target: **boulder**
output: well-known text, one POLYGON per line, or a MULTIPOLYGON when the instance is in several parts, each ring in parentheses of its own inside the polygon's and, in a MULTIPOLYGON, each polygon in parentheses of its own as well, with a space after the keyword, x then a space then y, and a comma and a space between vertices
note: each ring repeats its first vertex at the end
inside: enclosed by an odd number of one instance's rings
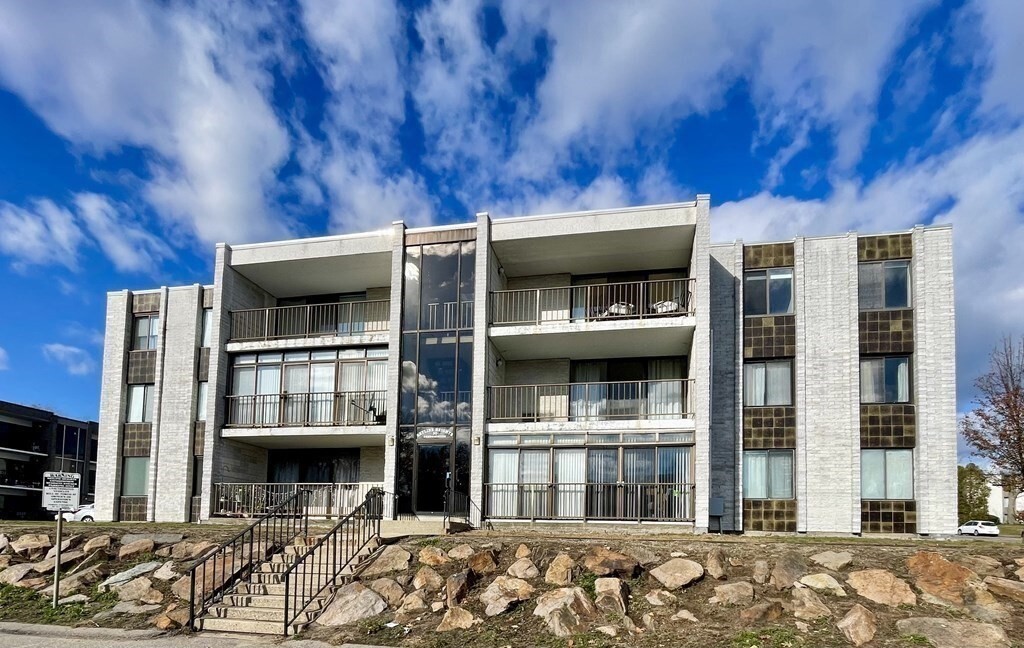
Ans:
POLYGON ((165 613, 158 615, 152 619, 153 625, 158 629, 166 631, 172 630, 181 626, 178 623, 165 613))
POLYGON ((162 581, 167 581, 175 579, 179 577, 179 575, 174 569, 174 565, 173 561, 167 561, 165 564, 153 573, 153 577, 162 581))
POLYGON ((506 573, 510 576, 522 579, 531 579, 539 576, 539 571, 535 564, 527 557, 524 557, 519 559, 510 566, 506 573))
POLYGON ((638 561, 627 555, 613 551, 604 547, 594 547, 584 556, 584 565, 586 569, 597 576, 617 575, 626 578, 632 578, 639 569, 638 561))
MULTIPOLYGON (((220 554, 206 563, 206 569, 201 568, 196 571, 196 596, 202 596, 206 592, 211 592, 222 587, 224 583, 231 579, 238 573, 249 569, 253 561, 252 556, 248 548, 243 548, 235 552, 220 554)), ((188 600, 190 593, 190 575, 184 575, 172 585, 172 592, 179 598, 188 600)), ((252 551, 257 551, 257 556, 263 552, 255 547, 252 551)), ((152 563, 158 567, 163 563, 156 561, 152 563)))
POLYGON ((409 587, 411 584, 414 574, 407 572, 397 574, 393 575, 394 580, 401 586, 404 588, 409 587))
POLYGON ((698 623, 698 619, 688 610, 684 609, 680 609, 679 611, 674 614, 671 618, 674 621, 686 621, 694 623, 698 623))
POLYGON ((408 569, 412 557, 410 553, 398 545, 388 545, 382 552, 362 573, 363 577, 376 576, 397 571, 403 571, 408 569))
POLYGON ((846 597, 846 592, 840 583, 830 575, 825 573, 818 573, 805 576, 801 578, 798 582, 818 592, 823 592, 835 596, 842 597, 846 597))
POLYGON ((12 555, 8 554, 0 555, 0 570, 5 569, 10 566, 13 559, 12 555))
POLYGON ((435 547, 424 547, 419 553, 418 558, 419 562, 428 566, 438 566, 450 562, 450 559, 442 549, 435 547))
POLYGON ((369 588, 375 592, 385 600, 391 608, 397 608, 400 604, 405 595, 403 588, 394 580, 389 578, 378 578, 368 584, 369 588))
POLYGON ((831 550, 815 554, 810 557, 811 561, 831 571, 840 571, 851 564, 853 557, 851 553, 847 552, 836 552, 831 550))
POLYGON ((385 611, 388 605, 376 592, 355 581, 344 586, 336 592, 333 600, 317 619, 317 623, 324 626, 339 626, 348 624, 378 615, 385 611))
MULTIPOLYGON (((73 535, 61 542, 61 553, 66 552, 81 541, 82 537, 81 535, 73 535)), ((44 560, 50 559, 55 557, 57 550, 57 546, 52 546, 46 554, 44 560)), ((84 549, 83 554, 84 556, 84 549)))
POLYGON ((76 594, 61 598, 58 601, 58 605, 63 605, 79 603, 86 603, 90 600, 88 596, 83 594, 76 594))
POLYGON ((759 624, 776 620, 781 616, 784 610, 782 604, 776 600, 771 600, 758 603, 741 611, 740 616, 741 621, 748 624, 759 624))
POLYGON ((423 592, 421 591, 414 591, 404 597, 401 604, 395 614, 395 620, 400 623, 407 623, 417 618, 430 609, 429 605, 423 592))
POLYGON ((755 560, 752 577, 754 582, 762 585, 768 582, 771 572, 771 567, 768 561, 761 559, 763 560, 755 560))
POLYGON ((988 576, 1005 577, 1007 572, 1001 562, 997 559, 982 555, 967 555, 956 557, 955 562, 982 576, 988 576))
POLYGON ((790 602, 783 604, 785 608, 791 612, 796 618, 811 621, 819 618, 832 616, 832 612, 814 591, 808 588, 794 587, 791 593, 792 598, 790 602))
POLYGON ((26 577, 28 573, 34 570, 35 565, 32 563, 23 563, 8 567, 2 572, 0 572, 0 584, 8 584, 13 585, 18 583, 26 577))
POLYGON ((179 543, 183 540, 183 534, 177 533, 130 533, 121 537, 120 542, 122 546, 143 540, 147 540, 151 542, 155 545, 163 545, 179 543))
POLYGON ((207 541, 201 541, 194 544, 192 550, 190 557, 192 559, 196 559, 204 556, 213 550, 217 549, 219 545, 215 543, 207 541))
POLYGON ((477 624, 482 623, 482 621, 476 618, 468 611, 459 607, 451 607, 446 612, 441 622, 436 629, 437 632, 444 632, 457 629, 468 629, 477 624))
POLYGON ((475 550, 469 544, 461 544, 448 551, 448 557, 454 560, 465 560, 474 554, 475 550))
POLYGON ((552 633, 560 637, 568 637, 581 631, 585 620, 593 617, 596 613, 596 609, 584 590, 578 587, 567 587, 546 592, 538 598, 537 605, 533 614, 542 618, 552 633))
POLYGON ((709 600, 709 604, 730 606, 735 605, 748 605, 753 602, 754 594, 753 586, 749 582, 741 581, 732 583, 716 586, 714 589, 715 595, 709 600))
POLYGON ((908 571, 915 579, 915 584, 929 602, 949 604, 962 607, 965 603, 965 593, 971 589, 971 583, 980 580, 977 574, 963 566, 947 560, 939 553, 932 551, 918 551, 907 560, 908 571))
POLYGON ((188 606, 179 606, 173 604, 165 610, 164 614, 172 620, 179 626, 184 626, 189 622, 190 614, 188 606))
POLYGON ((517 548, 515 554, 515 558, 518 559, 526 558, 530 556, 532 552, 528 546, 524 544, 520 544, 517 548))
POLYGON ((417 571, 413 579, 412 584, 414 590, 423 590, 429 592, 438 592, 444 584, 444 579, 434 570, 428 566, 424 566, 417 571))
POLYGON ((599 608, 625 615, 627 610, 627 605, 628 587, 621 579, 614 577, 603 577, 595 579, 595 605, 599 608))
POLYGON ((646 601, 651 605, 657 607, 674 605, 679 598, 666 590, 650 590, 645 596, 646 601))
POLYGON ((47 586, 47 579, 44 577, 40 577, 36 578, 24 578, 13 585, 20 587, 36 590, 40 590, 47 586))
POLYGON ((150 590, 152 590, 152 582, 149 578, 142 576, 122 584, 115 588, 119 600, 124 601, 140 601, 150 596, 150 590))
POLYGON ((1013 581, 1008 579, 989 576, 983 580, 990 591, 996 595, 1011 599, 1024 604, 1024 582, 1013 581))
POLYGON ((464 570, 451 575, 446 579, 445 589, 447 604, 449 608, 455 607, 463 601, 467 595, 473 583, 473 573, 469 570, 464 570))
POLYGON ((498 557, 497 552, 492 549, 485 549, 471 555, 468 559, 467 563, 471 571, 478 575, 483 575, 495 572, 498 568, 498 557))
POLYGON ((707 555, 705 571, 709 577, 718 580, 722 580, 727 578, 727 558, 725 552, 720 548, 716 547, 711 549, 707 555))
POLYGON ((1022 581, 1024 581, 1024 567, 1020 568, 1014 572, 1018 579, 1022 581))
POLYGON ((176 560, 185 560, 191 558, 195 546, 194 543, 187 541, 183 541, 175 544, 170 548, 170 557, 176 560))
POLYGON ((111 546, 111 536, 104 534, 90 539, 83 545, 83 550, 88 554, 98 550, 108 550, 111 546))
POLYGON ((165 558, 171 558, 172 550, 172 546, 164 546, 158 548, 153 552, 156 557, 165 558))
POLYGON ((10 547, 10 538, 5 534, 0 534, 0 554, 6 553, 10 547))
MULTIPOLYGON (((56 554, 54 556, 33 564, 33 571, 42 574, 47 574, 53 572, 56 564, 56 554)), ((84 552, 80 550, 75 550, 60 554, 60 563, 62 567, 68 564, 81 559, 85 556, 84 552)))
POLYGON ((916 605, 917 597, 907 583, 886 570, 880 569, 869 569, 849 573, 847 583, 856 591, 858 595, 879 604, 895 607, 902 605, 916 605))
MULTIPOLYGON (((108 578, 98 586, 99 592, 106 592, 120 585, 138 577, 146 575, 156 570, 163 564, 157 560, 152 562, 142 563, 122 572, 113 575, 108 578)), ((188 597, 187 588, 184 598, 188 597)), ((185 580, 189 579, 186 575, 185 580)))
POLYGON ((138 604, 122 601, 109 610, 101 612, 94 616, 94 620, 102 620, 110 618, 119 614, 143 614, 152 612, 160 609, 160 606, 155 604, 138 604))
POLYGON ((1000 627, 990 624, 942 618, 924 617, 913 617, 896 621, 897 630, 903 635, 916 635, 925 637, 934 648, 1009 648, 1011 644, 1005 633, 1000 627))
MULTIPOLYGON (((72 595, 98 582, 106 573, 106 566, 97 564, 63 578, 60 581, 60 588, 59 593, 63 595, 72 595)), ((52 583, 42 591, 43 595, 52 595, 52 583)))
POLYGON ((699 580, 704 576, 704 569, 699 563, 685 558, 674 558, 650 571, 651 576, 658 580, 662 585, 670 590, 679 589, 699 580))
POLYGON ((613 638, 618 636, 618 630, 614 626, 607 625, 603 626, 595 627, 595 631, 599 632, 613 638))
POLYGON ((655 630, 657 623, 656 625, 655 619, 653 614, 649 612, 643 614, 641 618, 641 622, 644 628, 651 631, 655 630))
POLYGON ((769 583, 778 590, 783 590, 791 588, 801 577, 807 573, 807 566, 806 561, 802 555, 789 551, 780 556, 771 572, 769 583))
POLYGON ((53 546, 47 534, 25 534, 10 543, 10 547, 13 552, 31 559, 37 559, 45 555, 46 551, 53 546))
POLYGON ((503 613, 518 602, 527 600, 534 592, 534 588, 525 580, 513 578, 508 576, 498 576, 486 589, 480 596, 480 601, 484 604, 486 616, 491 617, 503 613))
POLYGON ((847 640, 855 646, 860 646, 873 640, 877 630, 877 619, 875 614, 860 604, 855 604, 842 620, 837 623, 837 628, 843 633, 847 640))
POLYGON ((623 553, 633 558, 643 567, 661 562, 659 556, 650 549, 643 545, 633 544, 622 549, 623 553))
POLYGON ((117 556, 119 560, 123 561, 129 559, 145 554, 152 553, 155 545, 152 539, 142 538, 129 543, 125 543, 119 548, 117 556))
POLYGON ((575 561, 567 554, 563 553, 559 553, 550 563, 545 573, 545 582, 555 585, 562 586, 566 586, 572 584, 575 566, 575 561))
POLYGON ((446 608, 445 602, 441 601, 435 601, 430 604, 430 608, 431 612, 440 612, 446 608))

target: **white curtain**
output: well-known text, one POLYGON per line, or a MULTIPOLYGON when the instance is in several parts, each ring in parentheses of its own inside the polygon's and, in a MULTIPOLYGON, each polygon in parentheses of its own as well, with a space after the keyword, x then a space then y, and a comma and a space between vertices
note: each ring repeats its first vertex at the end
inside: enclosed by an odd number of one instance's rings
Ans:
POLYGON ((763 406, 765 403, 764 397, 765 393, 765 367, 764 363, 751 363, 744 365, 744 404, 747 406, 763 406))
POLYGON ((865 359, 860 362, 861 400, 862 403, 878 403, 884 401, 884 365, 882 359, 865 359))
POLYGON ((744 452, 743 465, 743 483, 744 499, 766 499, 768 495, 767 490, 767 453, 763 451, 748 452, 744 452))
POLYGON ((859 309, 868 310, 882 308, 883 304, 883 275, 881 263, 864 263, 859 265, 859 309))
POLYGON ((335 363, 315 363, 310 365, 310 423, 327 423, 334 419, 333 405, 335 386, 335 363))
POLYGON ((648 377, 650 381, 647 388, 647 406, 649 418, 666 419, 672 419, 681 418, 683 414, 683 387, 682 380, 683 376, 682 361, 678 359, 661 359, 648 361, 648 377))
POLYGON ((766 363, 765 378, 766 387, 765 404, 770 406, 787 405, 792 405, 792 396, 791 361, 783 361, 766 363))
POLYGON ((886 499, 905 500, 914 499, 913 488, 913 451, 908 449, 886 450, 886 499))
POLYGON ((518 476, 518 451, 514 449, 491 449, 489 453, 489 480, 490 486, 488 506, 489 516, 496 518, 511 518, 516 516, 518 488, 517 482, 518 476))
POLYGON ((905 403, 910 401, 909 361, 906 357, 897 360, 896 380, 897 402, 905 403))
POLYGON ((556 487, 555 516, 563 518, 582 518, 584 514, 584 502, 586 475, 586 450, 581 447, 571 449, 554 449, 554 466, 556 487))
POLYGON ((270 424, 278 422, 279 404, 279 395, 281 391, 281 365, 263 365, 257 367, 257 379, 256 390, 259 397, 258 414, 258 422, 265 424, 270 424))
POLYGON ((683 520, 692 519, 693 515, 691 504, 691 447, 669 447, 658 449, 658 482, 660 486, 660 495, 664 502, 664 511, 659 513, 659 517, 683 520))
POLYGON ((769 452, 769 499, 791 499, 793 495, 793 453, 789 451, 769 452))
POLYGON ((861 461, 861 482, 863 499, 885 499, 885 450, 862 450, 861 461))
POLYGON ((531 518, 543 518, 547 517, 548 486, 550 481, 550 450, 523 450, 520 455, 520 471, 519 480, 522 498, 519 516, 531 518))
POLYGON ((607 410, 607 384, 576 384, 580 383, 600 383, 606 378, 606 362, 580 362, 574 366, 574 383, 571 389, 571 411, 572 419, 576 421, 584 421, 601 420, 602 416, 607 410))
POLYGON ((284 390, 289 395, 285 397, 285 421, 289 423, 298 424, 305 422, 308 400, 309 378, 309 367, 305 364, 299 365, 286 365, 284 376, 284 390))

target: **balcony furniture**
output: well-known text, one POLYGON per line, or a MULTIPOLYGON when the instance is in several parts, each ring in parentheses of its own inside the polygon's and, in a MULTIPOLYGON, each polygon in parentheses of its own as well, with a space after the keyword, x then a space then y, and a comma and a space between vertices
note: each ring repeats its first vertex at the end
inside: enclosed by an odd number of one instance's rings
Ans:
POLYGON ((602 317, 614 317, 631 316, 636 313, 636 308, 633 304, 625 302, 615 302, 609 306, 602 315, 602 317))

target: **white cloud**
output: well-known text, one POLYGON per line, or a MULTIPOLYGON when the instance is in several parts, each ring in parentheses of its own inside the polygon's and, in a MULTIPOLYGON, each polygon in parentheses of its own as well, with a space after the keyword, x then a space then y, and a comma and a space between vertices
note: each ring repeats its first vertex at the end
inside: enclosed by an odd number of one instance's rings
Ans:
POLYGON ((91 193, 80 193, 73 198, 81 218, 89 232, 118 270, 122 272, 154 272, 161 261, 174 257, 173 253, 165 243, 132 220, 130 216, 123 207, 100 195, 91 193))
POLYGON ((49 343, 42 346, 43 355, 48 361, 62 364, 68 373, 76 376, 89 374, 95 370, 96 364, 91 355, 86 351, 80 348, 59 343, 49 343))
POLYGON ((0 347, 0 371, 4 371, 10 369, 9 356, 6 350, 2 347, 0 347))
POLYGON ((988 111, 1003 112, 1015 118, 1024 117, 1024 85, 1021 81, 1020 61, 1024 60, 1024 4, 1016 0, 973 0, 969 6, 970 10, 980 15, 982 31, 987 40, 988 50, 986 54, 989 73, 982 86, 982 108, 988 111))
POLYGON ((23 268, 30 265, 62 265, 73 270, 78 268, 78 250, 85 238, 71 212, 47 199, 31 201, 26 209, 0 200, 0 251, 13 258, 16 268, 23 268))

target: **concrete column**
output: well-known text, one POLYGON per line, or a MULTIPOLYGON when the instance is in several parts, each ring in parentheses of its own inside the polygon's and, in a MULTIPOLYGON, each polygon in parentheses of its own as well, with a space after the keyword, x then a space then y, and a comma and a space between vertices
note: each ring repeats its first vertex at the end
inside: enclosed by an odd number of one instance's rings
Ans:
POLYGON ((697 195, 696 206, 696 220, 690 274, 696 281, 693 299, 696 323, 690 355, 690 376, 693 380, 693 402, 695 418, 695 531, 706 531, 709 524, 709 505, 711 478, 710 460, 711 376, 711 355, 710 344, 711 336, 710 223, 710 196, 706 194, 697 195))
POLYGON ((151 430, 151 441, 147 487, 147 506, 146 521, 155 521, 155 515, 157 495, 157 479, 159 460, 158 450, 159 446, 163 394, 165 351, 167 325, 168 287, 160 287, 159 328, 159 334, 155 361, 156 367, 154 384, 153 407, 151 430))
POLYGON ((230 288, 230 276, 226 279, 226 275, 234 271, 230 269, 231 247, 223 243, 217 245, 215 254, 213 306, 208 375, 207 402, 207 418, 205 429, 202 470, 203 470, 200 506, 200 520, 209 520, 212 509, 212 495, 214 476, 214 458, 217 447, 219 432, 225 421, 225 401, 230 371, 226 349, 226 344, 230 334, 230 314, 228 308, 229 301, 224 295, 230 288))
POLYGON ((742 243, 711 246, 710 276, 711 352, 712 356, 710 426, 710 462, 711 496, 724 498, 725 506, 722 527, 726 530, 739 530, 742 525, 742 495, 738 468, 742 460, 742 447, 741 386, 742 372, 738 370, 742 363, 741 354, 742 314, 739 309, 738 292, 742 270, 742 243))
POLYGON ((491 223, 488 213, 477 213, 477 231, 475 265, 474 310, 472 439, 471 444, 470 521, 473 526, 479 527, 482 521, 484 501, 484 488, 486 457, 486 442, 485 435, 488 400, 487 382, 489 337, 487 333, 489 296, 491 273, 491 223))
POLYGON ((396 220, 393 225, 391 276, 390 282, 390 317, 389 332, 387 406, 383 478, 384 488, 390 498, 397 492, 398 440, 399 416, 402 367, 401 360, 402 324, 404 292, 404 277, 405 223, 396 220))
POLYGON ((131 295, 127 290, 108 293, 106 315, 98 433, 97 466, 95 498, 97 521, 114 521, 118 518, 121 476, 121 427, 126 405, 127 350, 130 344, 132 315, 131 295))

